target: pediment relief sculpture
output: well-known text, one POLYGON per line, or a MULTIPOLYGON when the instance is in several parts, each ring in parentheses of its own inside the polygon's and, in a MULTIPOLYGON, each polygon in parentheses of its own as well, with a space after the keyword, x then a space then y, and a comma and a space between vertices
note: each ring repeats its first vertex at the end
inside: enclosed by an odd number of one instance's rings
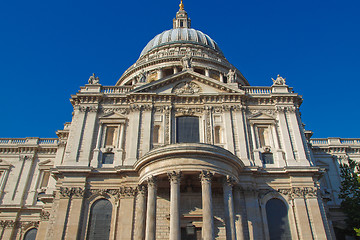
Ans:
POLYGON ((174 93, 178 95, 188 95, 197 94, 201 92, 201 88, 195 83, 191 81, 185 81, 178 84, 172 89, 172 93, 174 93))

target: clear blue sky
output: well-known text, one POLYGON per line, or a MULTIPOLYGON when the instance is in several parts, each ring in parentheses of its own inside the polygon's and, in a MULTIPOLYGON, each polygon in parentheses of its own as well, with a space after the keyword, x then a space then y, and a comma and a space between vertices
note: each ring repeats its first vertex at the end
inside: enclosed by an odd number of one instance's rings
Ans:
MULTIPOLYGON (((172 20, 178 8, 179 0, 137 1, 85 1, 81 0, 43 1, 5 0, 0 2, 0 57, 1 89, 0 100, 1 112, 0 137, 55 137, 56 130, 63 128, 63 123, 71 121, 72 107, 69 100, 71 94, 75 94, 94 71, 99 77, 102 85, 114 85, 125 70, 136 61, 143 47, 157 34, 172 27, 172 20)), ((228 60, 239 69, 253 86, 268 86, 272 84, 271 77, 275 78, 278 73, 285 77, 289 85, 305 99, 301 107, 302 118, 306 128, 315 132, 314 137, 360 137, 359 117, 360 47, 360 0, 258 0, 244 1, 240 0, 226 1, 184 0, 185 8, 192 20, 192 27, 210 35, 219 45, 228 60)))

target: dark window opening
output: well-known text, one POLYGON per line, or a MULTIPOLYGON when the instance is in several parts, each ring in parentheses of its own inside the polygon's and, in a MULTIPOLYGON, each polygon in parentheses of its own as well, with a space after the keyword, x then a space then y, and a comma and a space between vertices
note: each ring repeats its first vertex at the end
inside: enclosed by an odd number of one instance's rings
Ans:
POLYGON ((153 143, 159 143, 159 142, 160 126, 156 125, 155 124, 153 131, 153 143))
POLYGON ((270 240, 291 240, 291 234, 289 226, 288 217, 288 213, 286 205, 281 201, 281 200, 273 198, 275 199, 270 199, 266 204, 266 210, 268 227, 270 238, 270 240))
POLYGON ((181 239, 184 240, 200 240, 202 239, 201 232, 201 228, 191 227, 182 227, 181 230, 181 239))
POLYGON ((194 143, 199 142, 199 121, 198 117, 193 117, 186 116, 182 117, 177 117, 176 122, 176 142, 179 143, 194 143))
POLYGON ((220 126, 216 126, 214 132, 215 132, 214 136, 215 134, 215 143, 218 144, 222 142, 221 139, 221 128, 220 126))
POLYGON ((26 233, 24 237, 24 240, 35 240, 36 238, 37 233, 37 229, 35 228, 33 228, 28 231, 26 233))
POLYGON ((226 76, 223 77, 223 82, 226 83, 228 82, 228 80, 226 76))
POLYGON ((166 77, 171 75, 175 72, 174 71, 171 67, 170 69, 168 68, 169 69, 164 69, 163 72, 163 77, 166 77))
POLYGON ((113 164, 114 160, 114 153, 104 153, 102 159, 102 164, 113 164))
POLYGON ((101 199, 99 200, 98 200, 92 205, 89 219, 87 239, 91 240, 108 239, 109 239, 110 233, 111 218, 112 212, 112 207, 111 202, 105 199, 101 199))
POLYGON ((194 68, 194 72, 204 75, 205 75, 205 70, 200 68, 194 68))
POLYGON ((274 163, 273 154, 271 153, 261 153, 261 156, 263 164, 272 164, 274 163))

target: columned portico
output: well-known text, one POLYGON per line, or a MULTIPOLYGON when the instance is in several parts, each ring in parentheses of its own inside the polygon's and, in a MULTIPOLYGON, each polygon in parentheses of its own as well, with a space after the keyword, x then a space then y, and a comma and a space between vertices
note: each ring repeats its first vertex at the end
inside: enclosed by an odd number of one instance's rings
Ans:
POLYGON ((213 175, 211 172, 207 171, 202 171, 200 175, 201 180, 202 198, 203 223, 202 234, 202 239, 205 240, 213 240, 214 238, 214 223, 213 218, 212 203, 211 182, 213 175))

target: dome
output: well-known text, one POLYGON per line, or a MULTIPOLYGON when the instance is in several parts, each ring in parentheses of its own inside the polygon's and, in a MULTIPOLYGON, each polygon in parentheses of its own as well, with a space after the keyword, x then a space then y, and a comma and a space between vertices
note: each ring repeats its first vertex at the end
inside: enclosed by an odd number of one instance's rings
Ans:
POLYGON ((190 28, 175 28, 163 32, 154 37, 145 47, 141 52, 140 57, 141 57, 151 50, 157 47, 169 44, 176 43, 188 43, 201 45, 212 49, 223 55, 223 54, 215 41, 201 31, 190 28))

